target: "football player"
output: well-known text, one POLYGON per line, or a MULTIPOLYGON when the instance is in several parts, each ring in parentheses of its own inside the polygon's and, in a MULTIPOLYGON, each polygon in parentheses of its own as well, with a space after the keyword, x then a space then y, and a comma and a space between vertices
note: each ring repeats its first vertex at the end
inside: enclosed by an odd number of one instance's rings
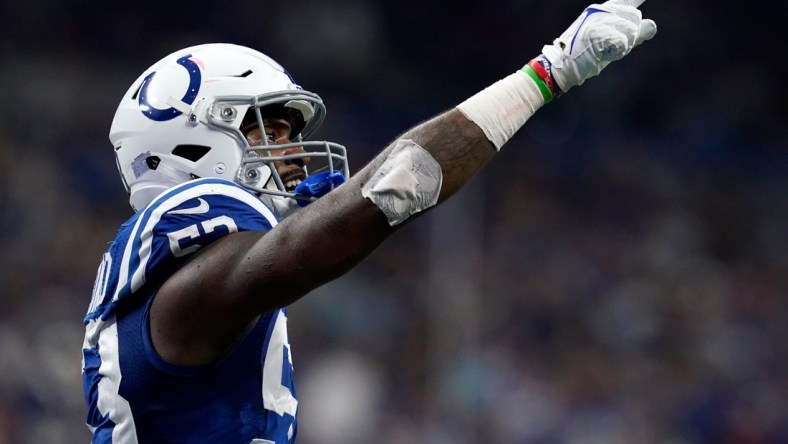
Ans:
POLYGON ((119 170, 135 213, 122 227, 102 259, 84 324, 83 371, 88 423, 95 443, 294 443, 298 408, 287 329, 287 305, 352 268, 399 228, 448 198, 472 177, 540 107, 593 76, 655 34, 657 27, 634 6, 613 1, 588 7, 571 27, 528 64, 453 108, 403 133, 360 171, 350 178, 345 147, 332 142, 308 140, 327 115, 321 97, 300 87, 280 64, 256 50, 228 44, 206 44, 177 51, 151 66, 131 85, 118 107, 110 132, 119 170))

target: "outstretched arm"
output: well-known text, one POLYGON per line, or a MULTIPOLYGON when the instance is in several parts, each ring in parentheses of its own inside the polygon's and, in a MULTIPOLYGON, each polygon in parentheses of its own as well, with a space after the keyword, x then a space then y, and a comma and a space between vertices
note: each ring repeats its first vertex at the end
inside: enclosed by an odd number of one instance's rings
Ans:
MULTIPOLYGON (((542 54, 520 70, 485 89, 454 108, 410 129, 345 184, 286 219, 268 233, 248 232, 231 234, 205 247, 161 287, 151 309, 151 332, 155 348, 165 359, 182 364, 199 364, 213 361, 224 355, 264 312, 290 304, 318 286, 342 275, 366 257, 406 220, 411 220, 452 195, 464 185, 542 105, 598 73, 610 62, 621 58, 656 32, 654 23, 643 19, 636 7, 608 2, 588 7, 569 29, 551 44, 544 47, 542 54), (405 165, 395 162, 394 171, 407 173, 423 167, 425 174, 442 176, 437 189, 427 191, 427 199, 394 218, 383 200, 377 199, 366 190, 371 180, 382 177, 396 184, 403 182, 389 173, 389 159, 403 140, 413 152, 432 161, 405 165)), ((393 186, 393 199, 406 207, 414 189, 393 186)))

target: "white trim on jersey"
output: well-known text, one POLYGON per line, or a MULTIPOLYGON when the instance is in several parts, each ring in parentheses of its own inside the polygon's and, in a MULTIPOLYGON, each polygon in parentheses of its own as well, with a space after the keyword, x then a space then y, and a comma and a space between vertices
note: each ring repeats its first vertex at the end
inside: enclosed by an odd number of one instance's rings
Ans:
POLYGON ((98 336, 98 348, 101 364, 98 372, 101 376, 98 385, 97 407, 102 416, 108 415, 113 424, 112 439, 112 444, 134 444, 138 442, 134 420, 129 402, 119 394, 119 390, 122 376, 120 367, 117 325, 114 314, 104 322, 97 319, 91 321, 87 328, 88 332, 83 348, 93 346, 87 338, 98 336), (102 332, 92 331, 100 328, 102 332))

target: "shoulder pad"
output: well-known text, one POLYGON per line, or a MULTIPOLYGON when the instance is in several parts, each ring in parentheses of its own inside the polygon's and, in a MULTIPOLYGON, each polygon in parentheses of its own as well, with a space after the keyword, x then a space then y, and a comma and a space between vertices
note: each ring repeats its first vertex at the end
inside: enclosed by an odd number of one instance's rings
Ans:
POLYGON ((119 301, 126 299, 147 284, 158 287, 190 256, 202 247, 230 233, 241 231, 267 231, 278 223, 274 214, 258 197, 239 185, 223 179, 197 179, 174 187, 153 200, 147 207, 137 213, 122 227, 108 252, 104 256, 94 288, 93 300, 85 322, 98 317, 105 319, 111 314, 119 301))

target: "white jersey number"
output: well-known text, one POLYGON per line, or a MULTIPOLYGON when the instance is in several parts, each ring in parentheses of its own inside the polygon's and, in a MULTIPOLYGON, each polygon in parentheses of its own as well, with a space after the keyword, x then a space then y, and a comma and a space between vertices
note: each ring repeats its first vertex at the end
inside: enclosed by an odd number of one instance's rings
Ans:
POLYGON ((220 216, 215 218, 201 222, 199 226, 196 224, 188 226, 182 229, 167 234, 169 241, 171 251, 175 257, 180 257, 194 252, 203 246, 199 244, 195 244, 185 248, 181 248, 181 241, 192 240, 199 238, 203 234, 211 234, 217 227, 224 226, 231 233, 238 231, 237 225, 233 219, 227 216, 220 216))
POLYGON ((287 318, 284 312, 280 310, 274 325, 266 354, 263 372, 263 382, 262 386, 264 407, 269 411, 273 411, 281 416, 285 413, 295 418, 298 403, 288 387, 282 385, 282 376, 286 365, 292 368, 292 361, 286 326, 287 318))
POLYGON ((112 265, 112 255, 108 252, 103 255, 102 260, 97 273, 92 293, 91 302, 88 309, 88 314, 94 311, 104 299, 106 293, 109 280, 109 277, 112 265))

